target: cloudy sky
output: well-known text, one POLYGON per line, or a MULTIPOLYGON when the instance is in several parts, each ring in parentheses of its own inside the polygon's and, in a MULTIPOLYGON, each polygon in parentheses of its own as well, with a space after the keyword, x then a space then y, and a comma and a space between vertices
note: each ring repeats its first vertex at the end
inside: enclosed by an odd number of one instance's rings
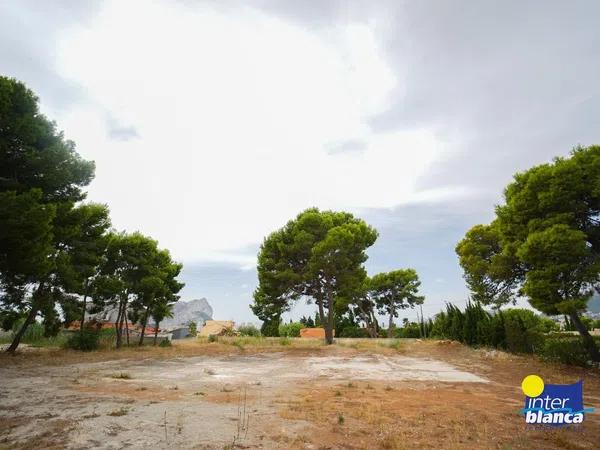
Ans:
MULTIPOLYGON (((574 145, 600 143, 600 4, 595 1, 302 1, 78 1, 0 0, 0 73, 21 79, 40 96, 42 110, 57 122, 85 158, 96 160, 97 170, 87 198, 109 204, 116 229, 138 230, 155 238, 185 265, 183 299, 208 297, 217 318, 254 321, 248 306, 256 283, 255 258, 261 239, 309 206, 351 210, 381 231, 379 240, 369 251, 368 272, 414 266, 422 277, 426 314, 436 313, 446 300, 461 303, 468 297, 454 251, 455 244, 473 224, 489 221, 505 187, 514 172, 568 153, 574 145)), ((299 305, 293 317, 313 310, 299 305)))

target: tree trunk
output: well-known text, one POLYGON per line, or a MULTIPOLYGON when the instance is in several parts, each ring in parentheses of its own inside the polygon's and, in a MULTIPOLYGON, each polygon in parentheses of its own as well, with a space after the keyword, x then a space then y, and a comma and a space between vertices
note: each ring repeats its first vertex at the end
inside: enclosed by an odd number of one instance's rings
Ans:
POLYGON ((123 330, 125 318, 126 305, 123 305, 122 313, 121 314, 121 318, 119 324, 119 332, 120 340, 119 338, 120 344, 119 348, 121 345, 122 347, 123 334, 123 330))
POLYGON ((327 344, 331 344, 333 341, 331 334, 332 334, 329 329, 329 325, 326 319, 325 318, 324 312, 323 299, 321 298, 316 298, 316 302, 318 306, 319 311, 320 325, 324 328, 325 332, 325 340, 327 344))
POLYGON ((155 327, 154 340, 153 345, 156 346, 157 344, 157 337, 159 326, 159 322, 155 322, 155 327))
POLYGON ((80 323, 80 333, 84 332, 83 331, 85 320, 86 307, 87 297, 87 291, 84 295, 83 300, 83 308, 80 323))
POLYGON ((569 316, 573 325, 581 336, 583 343, 587 350, 592 361, 595 362, 600 362, 600 353, 596 344, 593 338, 588 331, 585 326, 581 321, 579 316, 577 312, 571 312, 569 316))
POLYGON ((328 302, 328 311, 327 320, 325 323, 325 332, 327 346, 333 344, 334 338, 333 334, 334 328, 334 310, 333 303, 330 299, 328 302))
POLYGON ((144 317, 142 327, 141 334, 139 342, 139 346, 142 346, 144 338, 146 326, 147 324, 149 312, 149 310, 150 309, 146 308, 145 316, 144 317))
POLYGON ((377 338, 379 335, 379 325, 376 317, 374 311, 371 311, 371 318, 373 326, 373 338, 377 338))
POLYGON ((127 311, 128 310, 125 310, 125 322, 126 338, 127 346, 131 345, 130 344, 129 324, 128 320, 127 311))
POLYGON ((34 301, 31 308, 31 309, 23 325, 18 331, 15 336, 11 344, 6 352, 14 355, 17 348, 23 336, 30 324, 32 324, 34 321, 38 311, 38 309, 34 301))
POLYGON ((123 300, 121 299, 119 303, 119 309, 116 324, 115 322, 116 332, 116 348, 121 348, 122 344, 122 333, 123 307, 123 300))
POLYGON ((388 334, 388 338, 392 338, 393 336, 393 328, 392 328, 394 324, 393 319, 393 310, 391 310, 390 313, 389 317, 388 334))

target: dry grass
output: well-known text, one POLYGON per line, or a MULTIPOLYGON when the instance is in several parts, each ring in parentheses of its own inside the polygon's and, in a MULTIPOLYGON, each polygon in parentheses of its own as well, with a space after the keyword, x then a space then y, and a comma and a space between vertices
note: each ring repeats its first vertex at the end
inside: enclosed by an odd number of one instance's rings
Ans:
MULTIPOLYGON (((552 383, 570 383, 584 378, 584 398, 587 406, 600 407, 600 371, 544 363, 535 358, 468 348, 456 343, 444 341, 341 339, 333 346, 324 346, 320 340, 291 339, 283 346, 278 339, 223 337, 211 344, 205 339, 178 341, 171 348, 146 347, 84 353, 65 350, 37 349, 14 357, 0 356, 0 365, 50 365, 125 359, 135 360, 148 359, 158 360, 192 356, 216 356, 276 352, 289 356, 322 355, 348 356, 373 353, 392 354, 439 359, 490 380, 488 384, 466 383, 363 381, 351 379, 333 381, 321 378, 295 382, 268 401, 277 408, 277 417, 265 416, 261 423, 266 433, 283 448, 339 448, 372 449, 429 448, 460 449, 597 448, 600 431, 600 413, 590 414, 582 427, 556 430, 540 430, 527 427, 517 413, 523 401, 519 386, 524 376, 535 373, 552 383), (292 426, 302 420, 306 427, 296 436, 283 433, 271 424, 281 419, 292 426)), ((158 401, 176 401, 187 398, 215 404, 236 403, 239 399, 239 386, 230 385, 182 387, 177 390, 158 385, 142 386, 139 379, 121 383, 104 377, 89 385, 84 377, 82 383, 74 384, 73 390, 102 395, 108 392, 117 397, 158 401)), ((263 395, 275 395, 267 382, 263 388, 257 381, 255 392, 249 392, 248 398, 259 404, 263 395)), ((51 433, 43 443, 49 448, 65 443, 51 433)), ((125 407, 109 413, 117 417, 128 413, 125 407)), ((118 372, 114 378, 126 380, 131 378, 118 372)), ((12 425, 0 424, 0 431, 12 425)), ((208 366, 206 373, 214 372, 208 366)))
POLYGON ((120 409, 114 410, 107 414, 108 416, 117 417, 123 416, 128 414, 129 413, 129 409, 122 407, 120 409))
POLYGON ((9 366, 45 366, 66 365, 76 363, 88 363, 119 359, 138 360, 150 358, 159 359, 166 359, 197 356, 212 356, 244 353, 251 354, 260 353, 283 352, 301 355, 311 355, 332 354, 349 355, 367 351, 373 353, 390 354, 403 353, 406 340, 390 339, 337 339, 335 345, 328 346, 320 339, 288 338, 283 339, 279 338, 237 337, 219 337, 218 342, 209 342, 207 338, 199 338, 174 341, 172 347, 146 346, 139 346, 124 347, 120 349, 106 349, 90 352, 81 352, 73 350, 54 348, 29 348, 12 356, 0 352, 0 365, 9 366))
POLYGON ((402 348, 407 355, 434 358, 446 361, 492 380, 489 384, 475 383, 404 382, 394 383, 355 381, 328 385, 326 380, 316 385, 306 383, 279 403, 279 417, 292 420, 307 420, 313 427, 308 436, 319 436, 310 443, 317 448, 346 448, 347 442, 352 442, 352 448, 361 449, 441 448, 448 449, 559 449, 564 448, 597 449, 600 432, 600 417, 597 413, 587 416, 583 426, 563 429, 536 429, 526 426, 518 412, 522 405, 521 379, 529 373, 536 373, 553 383, 569 383, 584 378, 584 400, 586 405, 597 406, 600 402, 600 375, 598 371, 546 364, 534 358, 498 353, 492 357, 483 350, 474 350, 455 343, 424 341, 407 341, 402 348))

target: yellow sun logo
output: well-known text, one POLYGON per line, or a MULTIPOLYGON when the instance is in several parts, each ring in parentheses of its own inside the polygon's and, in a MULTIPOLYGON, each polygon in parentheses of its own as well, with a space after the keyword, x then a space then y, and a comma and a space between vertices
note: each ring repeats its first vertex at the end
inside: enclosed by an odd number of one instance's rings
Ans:
POLYGON ((540 376, 536 375, 527 375, 523 380, 521 385, 523 393, 528 397, 534 398, 539 396, 543 392, 544 388, 544 381, 540 376))

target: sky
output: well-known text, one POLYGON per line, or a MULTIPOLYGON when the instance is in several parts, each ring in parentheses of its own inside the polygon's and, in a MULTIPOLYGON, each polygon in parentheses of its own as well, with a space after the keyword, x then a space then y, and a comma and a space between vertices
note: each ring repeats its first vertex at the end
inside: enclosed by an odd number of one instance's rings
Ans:
MULTIPOLYGON (((70 1, 0 0, 0 74, 22 79, 40 98, 41 108, 76 145, 80 155, 96 162, 96 177, 88 189, 88 200, 108 204, 115 229, 147 233, 184 265, 182 300, 207 297, 218 319, 256 322, 249 308, 256 282, 256 255, 263 238, 308 207, 351 211, 378 229, 381 237, 368 251, 368 274, 413 266, 421 276, 425 316, 436 314, 448 301, 463 305, 468 296, 454 249, 471 225, 489 222, 513 173, 566 154, 576 145, 600 144, 600 3, 593 1, 302 1, 166 1, 70 1)), ((286 318, 312 313, 315 307, 298 304, 286 318)), ((400 316, 414 319, 417 312, 408 310, 400 316)))

